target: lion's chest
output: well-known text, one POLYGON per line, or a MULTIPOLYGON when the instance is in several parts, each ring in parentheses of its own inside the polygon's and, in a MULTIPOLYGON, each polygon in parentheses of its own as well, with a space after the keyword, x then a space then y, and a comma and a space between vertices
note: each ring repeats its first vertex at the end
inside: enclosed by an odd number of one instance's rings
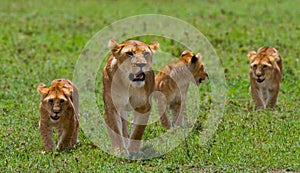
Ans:
POLYGON ((278 83, 278 82, 275 81, 271 79, 267 79, 262 83, 257 83, 256 81, 256 84, 261 91, 273 90, 273 89, 277 87, 278 83))
POLYGON ((137 89, 139 90, 134 90, 130 91, 130 95, 128 104, 133 108, 134 108, 134 109, 142 106, 147 104, 148 102, 148 96, 145 90, 141 89, 137 89))
POLYGON ((112 97, 113 103, 115 107, 116 107, 118 111, 131 111, 139 107, 141 107, 147 104, 148 104, 148 99, 149 95, 147 91, 143 87, 139 88, 136 87, 132 88, 130 87, 126 89, 125 87, 123 88, 119 88, 117 91, 119 92, 116 92, 111 95, 112 97))

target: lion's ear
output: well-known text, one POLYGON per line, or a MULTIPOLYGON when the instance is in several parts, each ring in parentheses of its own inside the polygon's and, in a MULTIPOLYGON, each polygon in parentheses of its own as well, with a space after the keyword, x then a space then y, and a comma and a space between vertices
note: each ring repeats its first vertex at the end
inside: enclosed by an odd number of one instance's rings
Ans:
POLYGON ((279 54, 275 57, 275 61, 278 62, 279 62, 281 58, 279 54))
POLYGON ((197 62, 199 58, 195 55, 193 55, 190 61, 190 63, 196 63, 197 62))
POLYGON ((201 53, 198 53, 194 56, 197 57, 199 59, 201 59, 202 56, 201 53))
POLYGON ((194 69, 195 68, 197 63, 199 59, 197 56, 198 55, 192 55, 192 56, 188 61, 188 68, 190 69, 194 69))
POLYGON ((270 56, 269 57, 270 60, 276 62, 280 61, 280 55, 278 53, 274 54, 276 53, 273 54, 270 56))
POLYGON ((276 62, 280 60, 280 56, 277 50, 278 49, 272 48, 271 48, 267 50, 267 54, 270 56, 270 60, 272 61, 276 61, 276 62))
POLYGON ((72 85, 68 84, 64 84, 62 89, 65 95, 70 97, 72 95, 73 89, 72 85))
POLYGON ((38 85, 38 93, 39 91, 40 95, 45 96, 48 94, 49 90, 49 87, 48 89, 44 83, 42 83, 38 85))
POLYGON ((247 55, 250 62, 251 61, 252 61, 254 57, 257 53, 254 51, 250 51, 250 53, 249 51, 247 55))
POLYGON ((189 50, 185 50, 181 53, 181 57, 188 55, 193 56, 193 53, 189 50))
POLYGON ((109 39, 108 47, 111 51, 113 54, 119 51, 120 49, 121 47, 122 49, 122 45, 116 42, 115 40, 111 39, 110 41, 109 39))
POLYGON ((159 43, 158 42, 154 42, 150 44, 149 43, 149 47, 154 54, 158 49, 159 51, 159 43))

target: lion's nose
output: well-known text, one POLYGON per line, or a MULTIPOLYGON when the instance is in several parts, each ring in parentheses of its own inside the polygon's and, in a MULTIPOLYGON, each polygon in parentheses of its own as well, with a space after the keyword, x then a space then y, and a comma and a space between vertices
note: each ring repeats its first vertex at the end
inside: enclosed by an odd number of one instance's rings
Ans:
POLYGON ((257 74, 257 77, 261 77, 262 75, 261 74, 257 74))
POLYGON ((53 111, 56 115, 57 114, 60 112, 60 109, 55 107, 54 106, 53 111))
POLYGON ((138 63, 135 65, 141 68, 147 65, 145 64, 147 63, 138 63))

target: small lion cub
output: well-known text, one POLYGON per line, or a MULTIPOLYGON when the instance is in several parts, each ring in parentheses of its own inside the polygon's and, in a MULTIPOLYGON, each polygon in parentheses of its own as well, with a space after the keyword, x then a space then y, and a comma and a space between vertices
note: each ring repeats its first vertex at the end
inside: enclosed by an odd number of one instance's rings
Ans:
POLYGON ((70 80, 64 79, 56 79, 51 82, 51 85, 48 89, 45 84, 39 84, 38 91, 41 95, 40 108, 40 115, 39 128, 42 138, 45 150, 49 151, 55 148, 55 145, 53 137, 53 132, 52 128, 56 127, 58 135, 58 149, 61 150, 73 147, 77 143, 77 139, 79 126, 78 103, 78 91, 76 87, 70 80))
POLYGON ((155 91, 158 92, 154 97, 158 106, 158 111, 160 115, 160 119, 163 126, 168 129, 174 125, 183 126, 184 121, 186 112, 186 96, 190 81, 198 85, 204 80, 208 77, 208 75, 200 59, 200 53, 194 55, 190 50, 186 50, 182 52, 181 57, 177 60, 166 65, 160 70, 155 79, 155 91), (171 123, 169 117, 169 110, 171 110, 173 114, 173 119, 171 123))
POLYGON ((249 52, 248 56, 250 63, 250 82, 251 86, 250 87, 252 96, 255 103, 256 108, 260 109, 264 109, 268 107, 272 109, 276 106, 277 102, 277 98, 279 93, 280 85, 282 78, 282 60, 278 52, 275 48, 271 47, 260 47, 257 52, 253 51, 249 52))

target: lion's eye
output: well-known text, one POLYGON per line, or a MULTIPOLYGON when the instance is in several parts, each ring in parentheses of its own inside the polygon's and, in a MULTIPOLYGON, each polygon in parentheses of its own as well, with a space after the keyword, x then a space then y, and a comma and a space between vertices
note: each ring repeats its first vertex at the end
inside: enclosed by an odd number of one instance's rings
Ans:
POLYGON ((149 52, 145 52, 143 53, 145 57, 149 56, 151 54, 149 52))
POLYGON ((50 99, 48 100, 49 104, 53 105, 54 104, 54 100, 52 99, 50 99))
POLYGON ((254 66, 253 64, 253 69, 256 69, 257 68, 257 64, 255 64, 254 66))
POLYGON ((135 54, 132 52, 126 52, 126 55, 129 56, 133 56, 135 54))
POLYGON ((268 66, 267 65, 263 65, 263 69, 266 69, 268 66))
POLYGON ((60 102, 60 104, 63 104, 65 101, 61 99, 60 102))

